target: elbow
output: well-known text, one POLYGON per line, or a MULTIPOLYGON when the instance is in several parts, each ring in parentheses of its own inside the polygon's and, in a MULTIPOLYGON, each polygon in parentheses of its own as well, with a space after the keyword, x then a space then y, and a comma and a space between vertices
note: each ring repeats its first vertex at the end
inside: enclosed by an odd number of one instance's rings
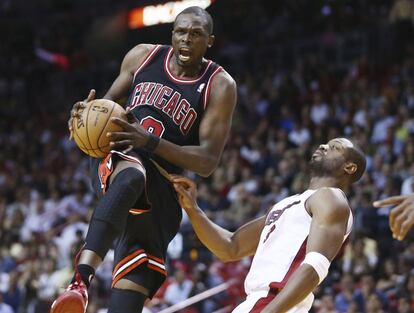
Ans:
POLYGON ((230 262, 237 261, 241 259, 243 257, 239 255, 239 253, 238 246, 235 244, 230 244, 230 245, 221 255, 217 255, 217 256, 220 260, 221 261, 225 263, 230 262))
POLYGON ((214 171, 217 168, 218 164, 218 158, 213 157, 209 157, 205 159, 200 161, 199 166, 199 167, 196 172, 199 175, 203 177, 209 177, 214 171))

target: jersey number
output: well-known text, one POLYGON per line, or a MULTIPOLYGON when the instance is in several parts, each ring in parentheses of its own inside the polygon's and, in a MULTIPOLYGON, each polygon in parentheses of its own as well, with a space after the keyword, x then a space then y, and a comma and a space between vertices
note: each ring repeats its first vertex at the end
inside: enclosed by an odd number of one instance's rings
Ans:
POLYGON ((165 130, 165 128, 162 122, 150 116, 149 117, 145 117, 145 118, 141 120, 141 126, 154 135, 161 138, 165 130))
POLYGON ((281 216, 285 211, 295 205, 299 204, 301 201, 299 200, 294 202, 293 202, 281 209, 280 210, 272 211, 267 216, 265 225, 267 226, 273 224, 271 228, 269 229, 263 242, 264 243, 266 242, 270 235, 276 228, 275 224, 274 224, 281 216))

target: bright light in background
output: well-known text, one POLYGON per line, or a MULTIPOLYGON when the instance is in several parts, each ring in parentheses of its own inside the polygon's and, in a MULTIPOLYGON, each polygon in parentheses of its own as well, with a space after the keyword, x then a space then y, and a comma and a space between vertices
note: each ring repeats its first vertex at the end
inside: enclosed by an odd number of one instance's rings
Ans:
POLYGON ((198 6, 205 9, 212 4, 216 0, 182 0, 180 1, 173 1, 162 4, 156 5, 151 5, 143 7, 136 8, 131 10, 128 17, 128 24, 130 28, 141 28, 153 25, 173 22, 177 14, 186 8, 192 6, 198 6))

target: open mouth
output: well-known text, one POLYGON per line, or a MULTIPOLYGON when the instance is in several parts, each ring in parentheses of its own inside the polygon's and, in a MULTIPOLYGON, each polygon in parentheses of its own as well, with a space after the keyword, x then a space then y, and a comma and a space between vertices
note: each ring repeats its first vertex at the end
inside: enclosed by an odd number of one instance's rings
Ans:
POLYGON ((191 50, 187 48, 180 48, 179 51, 178 56, 181 61, 185 62, 189 60, 191 56, 191 50))

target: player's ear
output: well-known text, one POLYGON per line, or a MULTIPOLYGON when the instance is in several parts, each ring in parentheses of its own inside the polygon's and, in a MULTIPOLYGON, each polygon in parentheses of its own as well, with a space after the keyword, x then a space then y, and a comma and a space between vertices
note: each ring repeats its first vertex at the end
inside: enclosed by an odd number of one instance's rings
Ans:
POLYGON ((344 170, 347 174, 352 175, 357 171, 357 165, 355 163, 351 162, 347 162, 345 165, 344 170))
POLYGON ((208 41, 208 48, 211 48, 213 45, 215 40, 215 36, 214 35, 210 35, 208 41))

